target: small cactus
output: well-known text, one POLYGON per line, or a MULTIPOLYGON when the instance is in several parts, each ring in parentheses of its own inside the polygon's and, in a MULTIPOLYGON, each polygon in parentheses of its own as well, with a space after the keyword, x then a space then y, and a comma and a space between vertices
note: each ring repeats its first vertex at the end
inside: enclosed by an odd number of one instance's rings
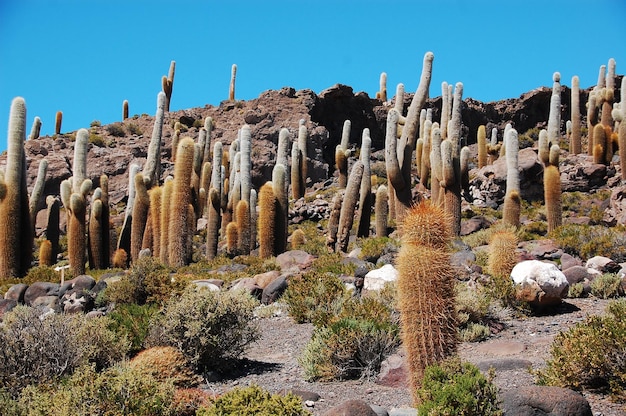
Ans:
POLYGON ((376 192, 375 207, 375 221, 376 237, 386 237, 388 234, 388 201, 387 186, 382 185, 377 188, 376 192))
POLYGON ((520 223, 521 201, 519 180, 518 155, 519 148, 517 131, 511 127, 506 133, 505 138, 507 174, 506 191, 503 212, 503 223, 519 227, 520 223))
POLYGON ((228 100, 232 102, 236 101, 235 100, 235 89, 236 81, 237 65, 233 64, 231 68, 231 76, 229 88, 229 96, 228 100))
POLYGON ((57 112, 55 116, 55 134, 58 135, 61 133, 62 123, 63 114, 62 111, 57 111, 57 112))
POLYGON ((272 182, 266 182, 260 189, 258 198, 259 202, 258 234, 259 244, 259 258, 268 258, 275 255, 274 249, 276 236, 275 232, 276 208, 277 203, 272 182))

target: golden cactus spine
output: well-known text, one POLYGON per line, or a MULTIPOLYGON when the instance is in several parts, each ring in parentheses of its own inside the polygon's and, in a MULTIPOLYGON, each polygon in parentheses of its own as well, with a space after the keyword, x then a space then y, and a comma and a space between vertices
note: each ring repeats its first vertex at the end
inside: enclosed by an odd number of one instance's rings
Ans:
POLYGON ((371 143, 370 132, 368 128, 364 128, 362 135, 362 142, 360 155, 360 159, 363 164, 363 172, 360 186, 359 195, 358 227, 357 234, 358 237, 368 237, 370 233, 370 229, 372 202, 372 185, 370 159, 371 153, 371 143))
POLYGON ((26 176, 25 156, 23 147, 26 131, 26 107, 24 99, 16 96, 11 103, 8 134, 7 163, 5 171, 0 173, 0 279, 24 276, 29 268, 32 251, 32 227, 29 223, 28 196, 26 186, 26 176))
POLYGON ((304 232, 300 229, 299 228, 294 230, 291 236, 290 243, 291 241, 291 249, 293 250, 297 250, 301 249, 306 242, 306 238, 304 232))
POLYGON ((486 129, 485 125, 481 125, 478 127, 477 136, 478 158, 478 167, 481 168, 487 165, 487 148, 486 129))
POLYGON ((160 258, 161 238, 162 231, 161 229, 162 211, 163 187, 158 186, 149 190, 149 198, 150 196, 149 207, 150 212, 149 215, 151 225, 152 235, 153 235, 151 251, 152 251, 152 256, 156 258, 160 258))
POLYGON ((572 128, 570 138, 570 153, 575 154, 579 154, 582 152, 581 133, 581 123, 580 100, 580 95, 579 76, 572 76, 571 101, 571 118, 572 128))
POLYGON ((147 184, 148 178, 141 173, 138 173, 135 177, 135 190, 136 194, 133 209, 133 216, 131 232, 131 249, 130 253, 132 262, 137 261, 141 250, 147 223, 148 223, 148 215, 150 202, 150 198, 147 189, 147 184))
POLYGON ((210 260, 214 259, 217 255, 218 247, 219 232, 221 220, 220 216, 221 204, 220 192, 216 188, 212 187, 209 191, 207 204, 208 212, 207 231, 206 254, 207 259, 210 260))
POLYGON ((402 339, 407 355, 407 361, 410 374, 410 384, 414 402, 418 403, 417 390, 421 386, 425 367, 441 361, 457 352, 457 328, 454 295, 454 271, 450 263, 450 255, 446 248, 451 235, 448 216, 443 209, 427 201, 423 201, 408 211, 403 223, 402 245, 397 261, 399 275, 398 282, 398 299, 401 316, 402 339))
POLYGON ((487 269, 492 277, 495 281, 496 286, 504 289, 512 289, 512 282, 510 278, 511 271, 518 261, 518 256, 517 251, 518 239, 513 229, 509 227, 503 226, 494 229, 489 239, 488 252, 488 260, 487 269))
POLYGON ((272 182, 266 182, 260 189, 258 197, 259 203, 258 233, 259 245, 259 258, 268 258, 276 254, 274 253, 275 237, 276 239, 275 231, 276 207, 277 203, 272 182))
POLYGON ((124 100, 123 103, 123 109, 122 120, 124 120, 128 119, 129 115, 129 104, 128 100, 124 100))
POLYGON ((51 266, 55 263, 55 259, 53 255, 52 245, 51 241, 47 240, 42 240, 39 251, 39 266, 51 266))
POLYGON ((233 64, 231 68, 231 76, 229 88, 229 96, 228 100, 232 102, 236 101, 235 100, 235 89, 236 81, 237 65, 233 64))
POLYGON ((175 71, 176 61, 171 61, 168 73, 168 76, 162 76, 162 91, 166 97, 165 105, 164 107, 165 111, 170 111, 171 96, 172 96, 175 71))
POLYGON ((168 178, 164 183, 162 192, 161 203, 161 217, 160 222, 161 226, 160 233, 160 242, 159 255, 160 261, 164 264, 169 264, 169 235, 170 213, 170 206, 172 199, 172 195, 174 183, 172 178, 168 178))
POLYGON ((287 175, 285 166, 279 163, 274 166, 272 178, 273 190, 276 199, 275 226, 274 255, 280 254, 286 251, 288 235, 288 213, 289 203, 287 187, 287 175))
POLYGON ((62 123, 62 119, 63 115, 62 111, 57 111, 57 112, 55 116, 55 134, 58 135, 61 133, 62 123))
POLYGON ((505 139, 507 174, 506 191, 503 210, 503 223, 519 227, 520 223, 521 201, 519 179, 518 156, 519 148, 517 131, 511 127, 505 134, 505 139))
POLYGON ((604 126, 600 122, 594 126, 593 131, 593 162, 597 164, 605 164, 605 156, 607 145, 607 139, 604 126))
POLYGON ((386 237, 388 234, 388 222, 389 210, 388 199, 387 186, 381 185, 376 189, 375 206, 375 230, 377 237, 386 237))
POLYGON ((46 240, 50 241, 51 245, 53 263, 55 263, 57 256, 60 251, 59 241, 60 231, 59 222, 60 224, 60 200, 56 197, 49 195, 46 199, 47 210, 46 217, 46 228, 44 233, 46 240))
POLYGON ((559 168, 559 154, 560 150, 559 146, 555 144, 550 148, 550 164, 544 168, 544 197, 546 208, 546 214, 548 226, 548 232, 550 232, 562 225, 562 217, 561 184, 559 168))
POLYGON ((239 228, 236 222, 232 222, 227 225, 226 230, 226 250, 228 255, 232 257, 238 254, 238 248, 237 250, 238 242, 239 228))
POLYGON ((194 140, 188 137, 180 139, 177 151, 177 159, 175 166, 174 181, 170 204, 171 214, 169 220, 169 227, 168 262, 171 267, 179 267, 185 265, 189 257, 188 248, 188 219, 189 211, 188 207, 191 202, 191 189, 190 187, 194 155, 194 140))
POLYGON ((238 232, 236 245, 238 253, 249 256, 251 248, 251 240, 250 229, 251 225, 250 216, 250 207, 248 202, 242 199, 238 203, 236 208, 237 214, 237 226, 238 232))
POLYGON ((103 248, 102 241, 105 228, 108 233, 108 227, 105 227, 102 221, 103 207, 103 203, 99 196, 96 197, 96 192, 94 192, 94 197, 92 200, 90 216, 88 228, 88 239, 89 243, 88 248, 88 255, 90 267, 93 270, 101 270, 105 268, 103 264, 103 248))

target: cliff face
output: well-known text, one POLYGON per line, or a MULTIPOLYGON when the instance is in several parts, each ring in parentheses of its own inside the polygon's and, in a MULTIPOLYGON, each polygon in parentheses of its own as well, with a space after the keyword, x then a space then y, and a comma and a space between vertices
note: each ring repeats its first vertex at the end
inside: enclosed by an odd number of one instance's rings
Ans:
MULTIPOLYGON (((172 111, 165 115, 161 156, 163 177, 172 173, 171 148, 174 122, 180 121, 187 130, 181 134, 197 139, 204 119, 209 116, 215 121, 211 141, 220 140, 226 147, 236 138, 238 129, 245 124, 250 125, 253 141, 253 184, 257 189, 270 178, 275 159, 278 135, 281 128, 289 129, 292 140, 296 139, 300 120, 304 120, 309 132, 308 148, 310 181, 315 183, 332 176, 334 169, 334 151, 341 138, 342 127, 346 118, 352 121, 350 145, 357 150, 360 146, 362 130, 369 127, 374 152, 384 147, 384 135, 387 111, 393 105, 393 101, 384 103, 361 92, 354 93, 351 87, 337 84, 317 94, 310 90, 296 90, 288 87, 264 92, 257 98, 249 101, 223 102, 218 106, 172 111)), ((130 163, 145 164, 148 146, 154 121, 153 116, 143 115, 133 117, 113 125, 91 127, 90 131, 93 139, 88 152, 88 174, 97 186, 101 174, 109 176, 110 201, 113 205, 125 200, 127 190, 130 163)), ((475 143, 478 126, 485 123, 489 135, 492 127, 497 127, 500 135, 509 121, 521 133, 533 127, 544 127, 548 119, 551 89, 545 87, 528 92, 515 99, 484 103, 468 98, 464 100, 463 111, 464 136, 469 144, 475 143)), ((58 195, 61 181, 71 176, 71 163, 74 149, 73 132, 55 137, 45 136, 25 143, 29 177, 28 184, 32 189, 40 159, 47 158, 49 165, 45 195, 58 195)), ((564 86, 562 94, 562 123, 569 119, 570 90, 564 86)), ((427 107, 432 108, 434 120, 440 120, 441 96, 428 101, 427 107)), ((588 91, 581 91, 581 113, 584 117, 588 91)), ((403 98, 406 111, 413 95, 409 93, 403 98)), ((6 155, 0 157, 0 170, 6 162, 6 155)), ((621 96, 617 90, 616 100, 621 96)))

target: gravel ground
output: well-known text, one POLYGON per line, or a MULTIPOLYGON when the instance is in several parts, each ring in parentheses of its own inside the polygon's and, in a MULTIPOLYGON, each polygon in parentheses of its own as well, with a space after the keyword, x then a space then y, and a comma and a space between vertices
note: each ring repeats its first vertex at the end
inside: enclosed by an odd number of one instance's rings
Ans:
MULTIPOLYGON (((235 387, 256 384, 274 393, 289 390, 309 392, 321 396, 310 409, 314 415, 321 415, 330 408, 348 399, 361 399, 372 405, 377 405, 389 410, 411 407, 411 396, 407 387, 393 388, 376 384, 374 380, 357 380, 330 382, 307 382, 303 380, 303 372, 297 360, 310 338, 313 331, 312 324, 296 324, 289 316, 283 315, 257 319, 262 335, 261 339, 251 346, 236 372, 216 381, 210 381, 205 387, 214 393, 221 394, 235 387)), ((459 354, 462 359, 472 362, 482 369, 496 362, 510 362, 531 363, 533 370, 543 367, 549 355, 550 346, 555 335, 581 321, 589 314, 602 314, 609 301, 589 298, 585 299, 569 299, 557 310, 549 315, 528 317, 523 319, 508 319, 504 321, 505 328, 486 341, 478 343, 462 343, 459 347, 459 354)), ((510 368, 503 367, 496 372, 495 383, 501 391, 534 384, 534 379, 525 366, 514 366, 510 368)), ((584 392, 595 416, 617 416, 626 415, 626 405, 611 402, 606 395, 584 392)))

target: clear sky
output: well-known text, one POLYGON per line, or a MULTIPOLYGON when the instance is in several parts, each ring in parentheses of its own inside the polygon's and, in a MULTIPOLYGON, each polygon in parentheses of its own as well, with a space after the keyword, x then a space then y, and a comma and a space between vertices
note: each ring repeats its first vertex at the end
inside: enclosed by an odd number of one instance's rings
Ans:
POLYGON ((389 97, 394 95, 396 85, 404 82, 407 93, 416 91, 424 54, 431 50, 435 55, 430 97, 441 95, 441 82, 464 83, 464 95, 484 102, 516 97, 539 86, 551 86, 553 72, 561 72, 563 85, 571 85, 571 77, 578 74, 582 89, 596 84, 600 66, 615 58, 618 74, 626 73, 626 0, 432 0, 428 1, 318 0, 263 1, 207 0, 200 1, 170 0, 0 0, 0 132, 0 150, 5 149, 10 101, 17 95, 27 100, 27 135, 36 115, 43 120, 42 134, 53 134, 55 113, 63 110, 63 133, 89 126, 94 119, 106 124, 121 120, 123 99, 129 100, 130 114, 154 114, 162 76, 167 74, 171 60, 177 62, 171 110, 214 105, 227 98, 232 64, 238 64, 236 99, 254 99, 263 91, 289 86, 318 92, 339 82, 375 97, 381 72, 387 72, 389 97))

